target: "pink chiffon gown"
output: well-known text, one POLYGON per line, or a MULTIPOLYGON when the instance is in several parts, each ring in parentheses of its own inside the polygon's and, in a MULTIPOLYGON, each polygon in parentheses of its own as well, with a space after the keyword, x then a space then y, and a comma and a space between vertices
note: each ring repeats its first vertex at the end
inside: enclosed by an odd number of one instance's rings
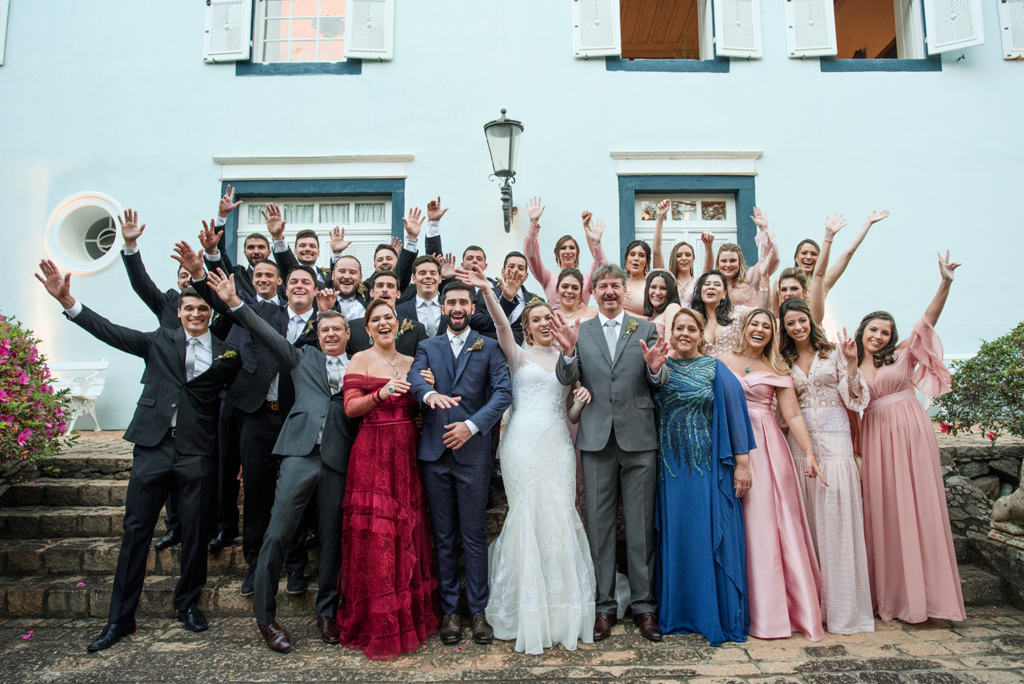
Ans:
POLYGON ((933 426, 915 392, 915 387, 930 397, 950 392, 950 374, 942 362, 943 352, 940 341, 931 324, 924 317, 915 324, 906 348, 896 353, 894 363, 878 368, 875 378, 868 383, 871 400, 863 416, 860 439, 866 547, 874 610, 883 621, 895 619, 916 624, 934 618, 963 621, 966 617, 940 465, 940 455, 933 426))
POLYGON ((752 488, 742 499, 746 533, 746 559, 751 635, 761 639, 788 638, 795 631, 802 632, 809 641, 818 641, 824 638, 820 598, 820 576, 812 538, 808 524, 799 479, 805 475, 797 472, 787 441, 771 409, 776 387, 793 387, 792 378, 759 371, 738 378, 743 386, 757 446, 749 455, 753 482, 752 488))

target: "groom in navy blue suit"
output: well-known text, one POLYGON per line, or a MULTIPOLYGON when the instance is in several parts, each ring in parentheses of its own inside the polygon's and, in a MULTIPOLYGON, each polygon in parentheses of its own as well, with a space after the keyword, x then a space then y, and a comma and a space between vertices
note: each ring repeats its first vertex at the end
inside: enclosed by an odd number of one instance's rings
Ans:
POLYGON ((457 536, 461 530, 472 632, 476 643, 490 644, 494 634, 483 613, 488 601, 488 554, 485 515, 491 472, 491 429, 499 429, 501 417, 512 401, 511 381, 505 359, 497 343, 468 328, 475 309, 472 289, 459 281, 449 283, 442 294, 441 313, 447 323, 447 332, 421 342, 409 375, 413 396, 427 407, 418 455, 429 505, 438 570, 440 602, 445 614, 440 630, 442 642, 450 645, 461 640, 461 622, 458 610, 460 588, 457 536), (419 372, 430 368, 436 382, 431 388, 419 372))

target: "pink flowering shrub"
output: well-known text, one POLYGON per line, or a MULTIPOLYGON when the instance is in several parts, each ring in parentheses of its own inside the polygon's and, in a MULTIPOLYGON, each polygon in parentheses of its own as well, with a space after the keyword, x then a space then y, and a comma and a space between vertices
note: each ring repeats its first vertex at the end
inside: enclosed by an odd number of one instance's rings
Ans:
POLYGON ((50 373, 45 363, 45 358, 39 354, 31 331, 25 329, 15 318, 0 316, 0 462, 29 459, 33 460, 51 457, 57 454, 62 446, 71 441, 63 436, 66 425, 64 418, 68 411, 67 390, 55 394, 50 383, 50 373))

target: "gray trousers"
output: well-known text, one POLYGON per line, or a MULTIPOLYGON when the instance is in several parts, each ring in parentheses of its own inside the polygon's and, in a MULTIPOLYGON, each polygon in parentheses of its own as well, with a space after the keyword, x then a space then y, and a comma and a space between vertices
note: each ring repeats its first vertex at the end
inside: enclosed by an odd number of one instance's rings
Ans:
POLYGON ((346 475, 324 464, 321 469, 318 493, 320 550, 318 589, 316 604, 317 617, 335 618, 339 601, 338 583, 341 563, 342 506, 346 481, 346 475))
POLYGON ((587 530, 596 576, 596 612, 615 615, 617 610, 615 592, 617 503, 621 491, 626 532, 628 574, 631 596, 630 605, 634 614, 657 611, 654 591, 655 549, 654 511, 656 491, 657 451, 627 452, 618 447, 613 431, 606 446, 598 452, 582 451, 587 518, 587 530))
POLYGON ((283 458, 276 487, 272 514, 259 554, 256 569, 253 608, 258 625, 268 625, 276 620, 276 598, 281 570, 288 550, 292 545, 300 529, 305 508, 317 490, 321 469, 321 461, 318 447, 310 455, 303 457, 290 456, 283 458))

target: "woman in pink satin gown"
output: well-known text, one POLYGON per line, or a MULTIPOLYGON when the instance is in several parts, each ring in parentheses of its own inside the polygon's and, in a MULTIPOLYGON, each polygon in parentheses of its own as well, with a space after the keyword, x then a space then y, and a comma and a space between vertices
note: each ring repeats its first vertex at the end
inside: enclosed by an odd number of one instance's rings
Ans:
POLYGON ((778 406, 806 459, 806 476, 819 478, 827 486, 814 455, 811 440, 801 412, 788 367, 778 351, 774 317, 768 309, 754 309, 744 319, 743 334, 734 351, 719 357, 739 379, 743 387, 758 448, 749 453, 753 484, 742 500, 746 532, 746 559, 751 635, 761 639, 788 638, 795 631, 802 632, 809 641, 818 641, 824 638, 820 598, 820 574, 813 541, 808 524, 798 473, 786 440, 771 408, 773 398, 778 399, 778 406))
POLYGON ((879 311, 864 317, 856 333, 860 371, 867 380, 871 399, 863 416, 860 439, 866 544, 874 610, 881 619, 917 623, 933 618, 963 621, 966 617, 940 466, 940 456, 933 425, 917 396, 914 388, 931 397, 950 391, 950 374, 944 365, 941 343, 934 329, 946 301, 957 263, 950 263, 948 251, 945 259, 939 258, 941 285, 923 317, 915 325, 909 338, 897 344, 898 334, 891 314, 879 311))
POLYGON ((759 230, 754 240, 758 248, 759 261, 748 268, 739 244, 727 243, 720 246, 715 261, 714 268, 721 272, 727 278, 731 301, 734 306, 743 306, 768 308, 770 291, 768 286, 762 286, 762 278, 771 276, 777 269, 779 264, 778 249, 774 232, 768 228, 767 217, 764 211, 756 207, 752 219, 759 230))

